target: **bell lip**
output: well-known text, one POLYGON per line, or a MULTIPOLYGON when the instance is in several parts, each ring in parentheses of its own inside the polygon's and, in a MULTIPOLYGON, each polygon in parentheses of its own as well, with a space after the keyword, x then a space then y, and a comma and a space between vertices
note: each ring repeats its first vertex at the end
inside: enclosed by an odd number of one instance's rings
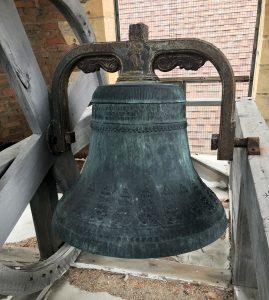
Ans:
POLYGON ((111 246, 110 251, 104 251, 105 247, 107 250, 107 243, 103 241, 98 241, 98 243, 92 244, 87 243, 87 240, 78 233, 71 230, 56 221, 56 214, 54 214, 53 221, 53 226, 60 238, 66 243, 83 251, 98 255, 120 258, 137 259, 158 258, 178 255, 194 251, 202 248, 214 242, 224 234, 227 228, 228 224, 224 209, 223 208, 224 215, 214 225, 201 232, 196 233, 186 237, 179 237, 172 240, 159 243, 153 242, 149 243, 137 244, 133 243, 132 247, 127 246, 129 244, 123 244, 119 247, 111 242, 111 246), (179 243, 181 246, 177 246, 179 243), (146 253, 151 253, 150 255, 146 253))
POLYGON ((104 85, 97 87, 92 97, 91 104, 122 103, 139 104, 150 103, 154 104, 179 103, 185 104, 186 101, 183 89, 181 89, 178 85, 172 84, 166 84, 158 82, 145 81, 141 82, 137 81, 135 82, 131 82, 112 85, 104 85))

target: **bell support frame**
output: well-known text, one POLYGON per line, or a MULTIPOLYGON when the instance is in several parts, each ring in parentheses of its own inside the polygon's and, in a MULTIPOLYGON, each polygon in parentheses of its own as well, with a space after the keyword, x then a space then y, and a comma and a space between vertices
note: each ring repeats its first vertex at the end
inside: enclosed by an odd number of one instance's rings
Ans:
POLYGON ((52 151, 56 154, 64 152, 70 149, 70 144, 75 141, 74 133, 70 132, 70 127, 67 96, 67 87, 69 78, 73 70, 76 66, 84 72, 89 73, 103 69, 108 72, 114 72, 119 71, 119 76, 118 81, 134 81, 157 80, 154 70, 159 70, 166 72, 178 67, 188 70, 197 70, 204 65, 206 61, 210 61, 214 65, 220 76, 222 84, 222 93, 221 114, 219 135, 217 136, 218 142, 218 160, 232 160, 234 144, 234 127, 235 84, 233 72, 230 64, 224 54, 216 47, 210 43, 197 39, 148 40, 148 27, 144 23, 130 25, 129 34, 129 41, 121 42, 101 43, 85 44, 73 49, 63 57, 56 69, 52 84, 51 104, 53 117, 47 132, 48 136, 48 142, 52 151))

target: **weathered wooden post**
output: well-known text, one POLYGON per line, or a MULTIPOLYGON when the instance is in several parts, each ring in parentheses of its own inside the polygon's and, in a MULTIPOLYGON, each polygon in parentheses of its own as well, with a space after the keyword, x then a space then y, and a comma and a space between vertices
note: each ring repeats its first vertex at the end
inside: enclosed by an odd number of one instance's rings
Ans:
MULTIPOLYGON (((50 118, 48 91, 13 1, 3 0, 0 4, 0 61, 6 71, 11 85, 15 91, 18 100, 25 114, 26 118, 33 133, 30 137, 0 153, 0 243, 3 244, 29 202, 30 202, 33 215, 41 258, 46 260, 42 261, 34 266, 26 266, 23 271, 13 268, 8 268, 0 262, 0 294, 13 295, 29 294, 42 289, 53 282, 68 268, 70 263, 77 257, 79 251, 70 246, 64 245, 58 250, 61 244, 59 240, 51 229, 51 217, 55 206, 57 202, 56 181, 62 190, 66 190, 78 175, 78 171, 71 152, 65 154, 60 157, 53 156, 49 151, 46 140, 46 131, 50 118)), ((78 140, 73 146, 73 153, 79 152, 88 142, 89 129, 85 125, 90 117, 89 109, 82 115, 90 100, 90 95, 102 81, 101 74, 80 74, 69 90, 69 105, 72 109, 71 123, 78 136, 78 140)), ((73 29, 78 39, 81 43, 94 41, 94 35, 89 24, 88 19, 78 1, 63 0, 54 0, 53 2, 64 15, 73 29)))
POLYGON ((268 285, 269 279, 269 201, 269 130, 256 105, 254 99, 250 98, 243 98, 236 102, 235 120, 236 122, 236 137, 245 138, 251 136, 258 136, 260 139, 260 155, 248 155, 247 149, 235 149, 234 151, 230 184, 232 193, 232 205, 231 209, 232 221, 232 236, 233 248, 232 254, 233 282, 236 295, 244 294, 247 299, 260 299, 264 300, 269 299, 269 289, 268 285))

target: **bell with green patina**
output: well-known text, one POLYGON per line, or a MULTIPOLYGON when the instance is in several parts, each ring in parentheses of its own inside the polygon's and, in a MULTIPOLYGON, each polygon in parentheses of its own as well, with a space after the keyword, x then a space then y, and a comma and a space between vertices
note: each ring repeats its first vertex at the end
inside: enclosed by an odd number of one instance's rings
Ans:
POLYGON ((154 70, 169 71, 178 66, 190 70, 198 70, 211 55, 214 63, 219 54, 215 47, 199 40, 191 39, 148 41, 148 28, 144 23, 130 25, 130 36, 128 42, 97 43, 83 45, 73 49, 62 60, 56 70, 52 87, 53 118, 48 136, 52 136, 50 145, 55 153, 69 151, 72 138, 66 112, 67 102, 66 95, 67 79, 75 65, 86 73, 93 72, 102 68, 110 72, 119 71, 118 84, 98 87, 92 98, 92 111, 90 149, 83 171, 70 190, 65 193, 57 206, 53 219, 53 225, 62 240, 82 250, 101 255, 129 258, 144 258, 170 256, 192 251, 204 247, 219 238, 225 231, 227 222, 223 206, 216 196, 202 181, 193 167, 188 146, 185 101, 184 91, 179 85, 159 83, 154 70), (65 103, 61 104, 63 98, 65 103))
POLYGON ((175 255, 199 249, 214 241, 224 233, 227 223, 223 207, 217 197, 202 181, 193 168, 189 150, 186 128, 185 101, 183 90, 178 85, 164 84, 152 81, 135 81, 133 82, 124 82, 114 85, 98 87, 93 96, 92 103, 92 112, 90 150, 81 175, 72 188, 65 194, 58 204, 53 220, 54 226, 62 240, 82 250, 101 255, 130 258, 145 258, 175 255))

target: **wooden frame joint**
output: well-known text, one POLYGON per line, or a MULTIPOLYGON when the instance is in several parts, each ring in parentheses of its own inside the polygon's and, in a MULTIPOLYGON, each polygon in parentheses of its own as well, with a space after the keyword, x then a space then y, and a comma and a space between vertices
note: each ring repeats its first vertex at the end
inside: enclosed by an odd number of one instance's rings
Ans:
MULTIPOLYGON (((246 148, 247 150, 247 155, 260 155, 260 141, 259 137, 248 137, 246 138, 234 138, 234 148, 246 148)), ((217 150, 219 146, 219 134, 212 134, 211 141, 211 150, 217 150)))
POLYGON ((235 138, 234 141, 234 147, 237 148, 247 148, 247 154, 250 155, 260 155, 260 144, 259 137, 248 137, 246 138, 235 138))

